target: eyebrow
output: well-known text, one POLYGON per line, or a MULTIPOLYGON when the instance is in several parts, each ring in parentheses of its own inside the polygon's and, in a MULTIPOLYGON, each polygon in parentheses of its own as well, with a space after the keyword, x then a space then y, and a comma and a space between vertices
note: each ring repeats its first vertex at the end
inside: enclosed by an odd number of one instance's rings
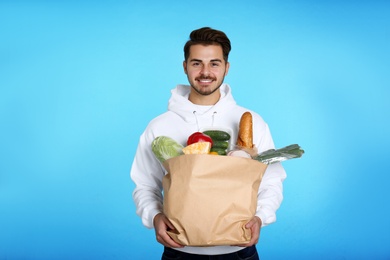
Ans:
MULTIPOLYGON (((204 62, 202 60, 198 59, 191 59, 190 62, 204 62)), ((214 59, 210 60, 210 62, 222 62, 222 60, 220 59, 214 59)))

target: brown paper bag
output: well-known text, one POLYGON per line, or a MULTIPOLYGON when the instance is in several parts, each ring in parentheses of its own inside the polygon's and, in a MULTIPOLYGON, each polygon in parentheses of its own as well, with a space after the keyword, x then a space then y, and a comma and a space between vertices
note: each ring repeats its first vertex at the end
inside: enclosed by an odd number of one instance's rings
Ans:
POLYGON ((234 245, 250 242, 251 231, 245 228, 245 224, 254 216, 257 205, 257 194, 260 183, 267 166, 253 159, 228 156, 206 155, 182 155, 165 161, 164 166, 169 173, 163 178, 164 200, 164 213, 176 228, 172 231, 168 231, 169 235, 179 244, 193 246, 234 245))

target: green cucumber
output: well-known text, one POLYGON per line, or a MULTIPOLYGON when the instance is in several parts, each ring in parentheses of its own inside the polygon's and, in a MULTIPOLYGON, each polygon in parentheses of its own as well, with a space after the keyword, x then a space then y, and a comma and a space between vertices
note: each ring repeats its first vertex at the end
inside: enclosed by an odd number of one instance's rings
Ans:
POLYGON ((204 131, 203 133, 209 136, 214 140, 219 141, 226 141, 230 140, 230 134, 224 131, 220 130, 206 130, 208 131, 204 131))
POLYGON ((227 149, 229 145, 229 142, 227 141, 223 141, 213 140, 213 144, 212 148, 218 148, 227 149))
POLYGON ((210 152, 217 152, 219 156, 220 155, 226 155, 227 153, 226 149, 220 148, 216 148, 212 147, 210 150, 210 152))

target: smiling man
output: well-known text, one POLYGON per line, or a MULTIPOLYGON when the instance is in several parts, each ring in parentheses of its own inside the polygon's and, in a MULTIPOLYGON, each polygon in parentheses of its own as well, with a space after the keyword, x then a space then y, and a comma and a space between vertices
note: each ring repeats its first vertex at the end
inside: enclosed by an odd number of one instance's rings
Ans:
MULTIPOLYGON (((257 202, 257 209, 254 217, 247 222, 245 226, 251 233, 251 240, 246 245, 233 245, 198 247, 184 246, 177 243, 166 232, 175 228, 163 212, 163 199, 162 180, 166 172, 164 168, 152 152, 151 145, 154 139, 159 136, 168 136, 185 146, 189 136, 203 128, 227 128, 231 130, 231 143, 236 143, 237 139, 239 121, 243 113, 249 111, 253 117, 253 142, 259 152, 275 148, 268 126, 259 114, 236 104, 231 92, 230 86, 223 81, 228 73, 230 65, 228 59, 231 48, 230 41, 224 32, 207 27, 192 31, 184 49, 184 59, 183 66, 190 85, 179 85, 172 90, 168 105, 168 111, 155 118, 150 122, 141 136, 131 170, 131 177, 136 186, 133 197, 137 209, 137 213, 146 227, 155 229, 156 239, 164 248, 162 259, 259 259, 256 246, 259 240, 261 227, 276 222, 276 211, 279 207, 283 198, 282 192, 283 188, 282 183, 287 175, 280 163, 269 165, 263 177, 258 191, 257 202)), ((193 205, 182 205, 189 208, 193 205)))

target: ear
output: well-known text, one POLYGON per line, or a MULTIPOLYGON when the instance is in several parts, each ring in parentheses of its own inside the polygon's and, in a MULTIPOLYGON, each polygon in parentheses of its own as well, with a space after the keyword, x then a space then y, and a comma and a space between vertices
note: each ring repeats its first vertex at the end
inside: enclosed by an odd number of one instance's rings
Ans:
POLYGON ((186 61, 183 61, 183 65, 184 73, 187 74, 187 65, 186 61))
POLYGON ((230 66, 230 63, 228 62, 226 62, 226 65, 225 76, 227 76, 230 66))

